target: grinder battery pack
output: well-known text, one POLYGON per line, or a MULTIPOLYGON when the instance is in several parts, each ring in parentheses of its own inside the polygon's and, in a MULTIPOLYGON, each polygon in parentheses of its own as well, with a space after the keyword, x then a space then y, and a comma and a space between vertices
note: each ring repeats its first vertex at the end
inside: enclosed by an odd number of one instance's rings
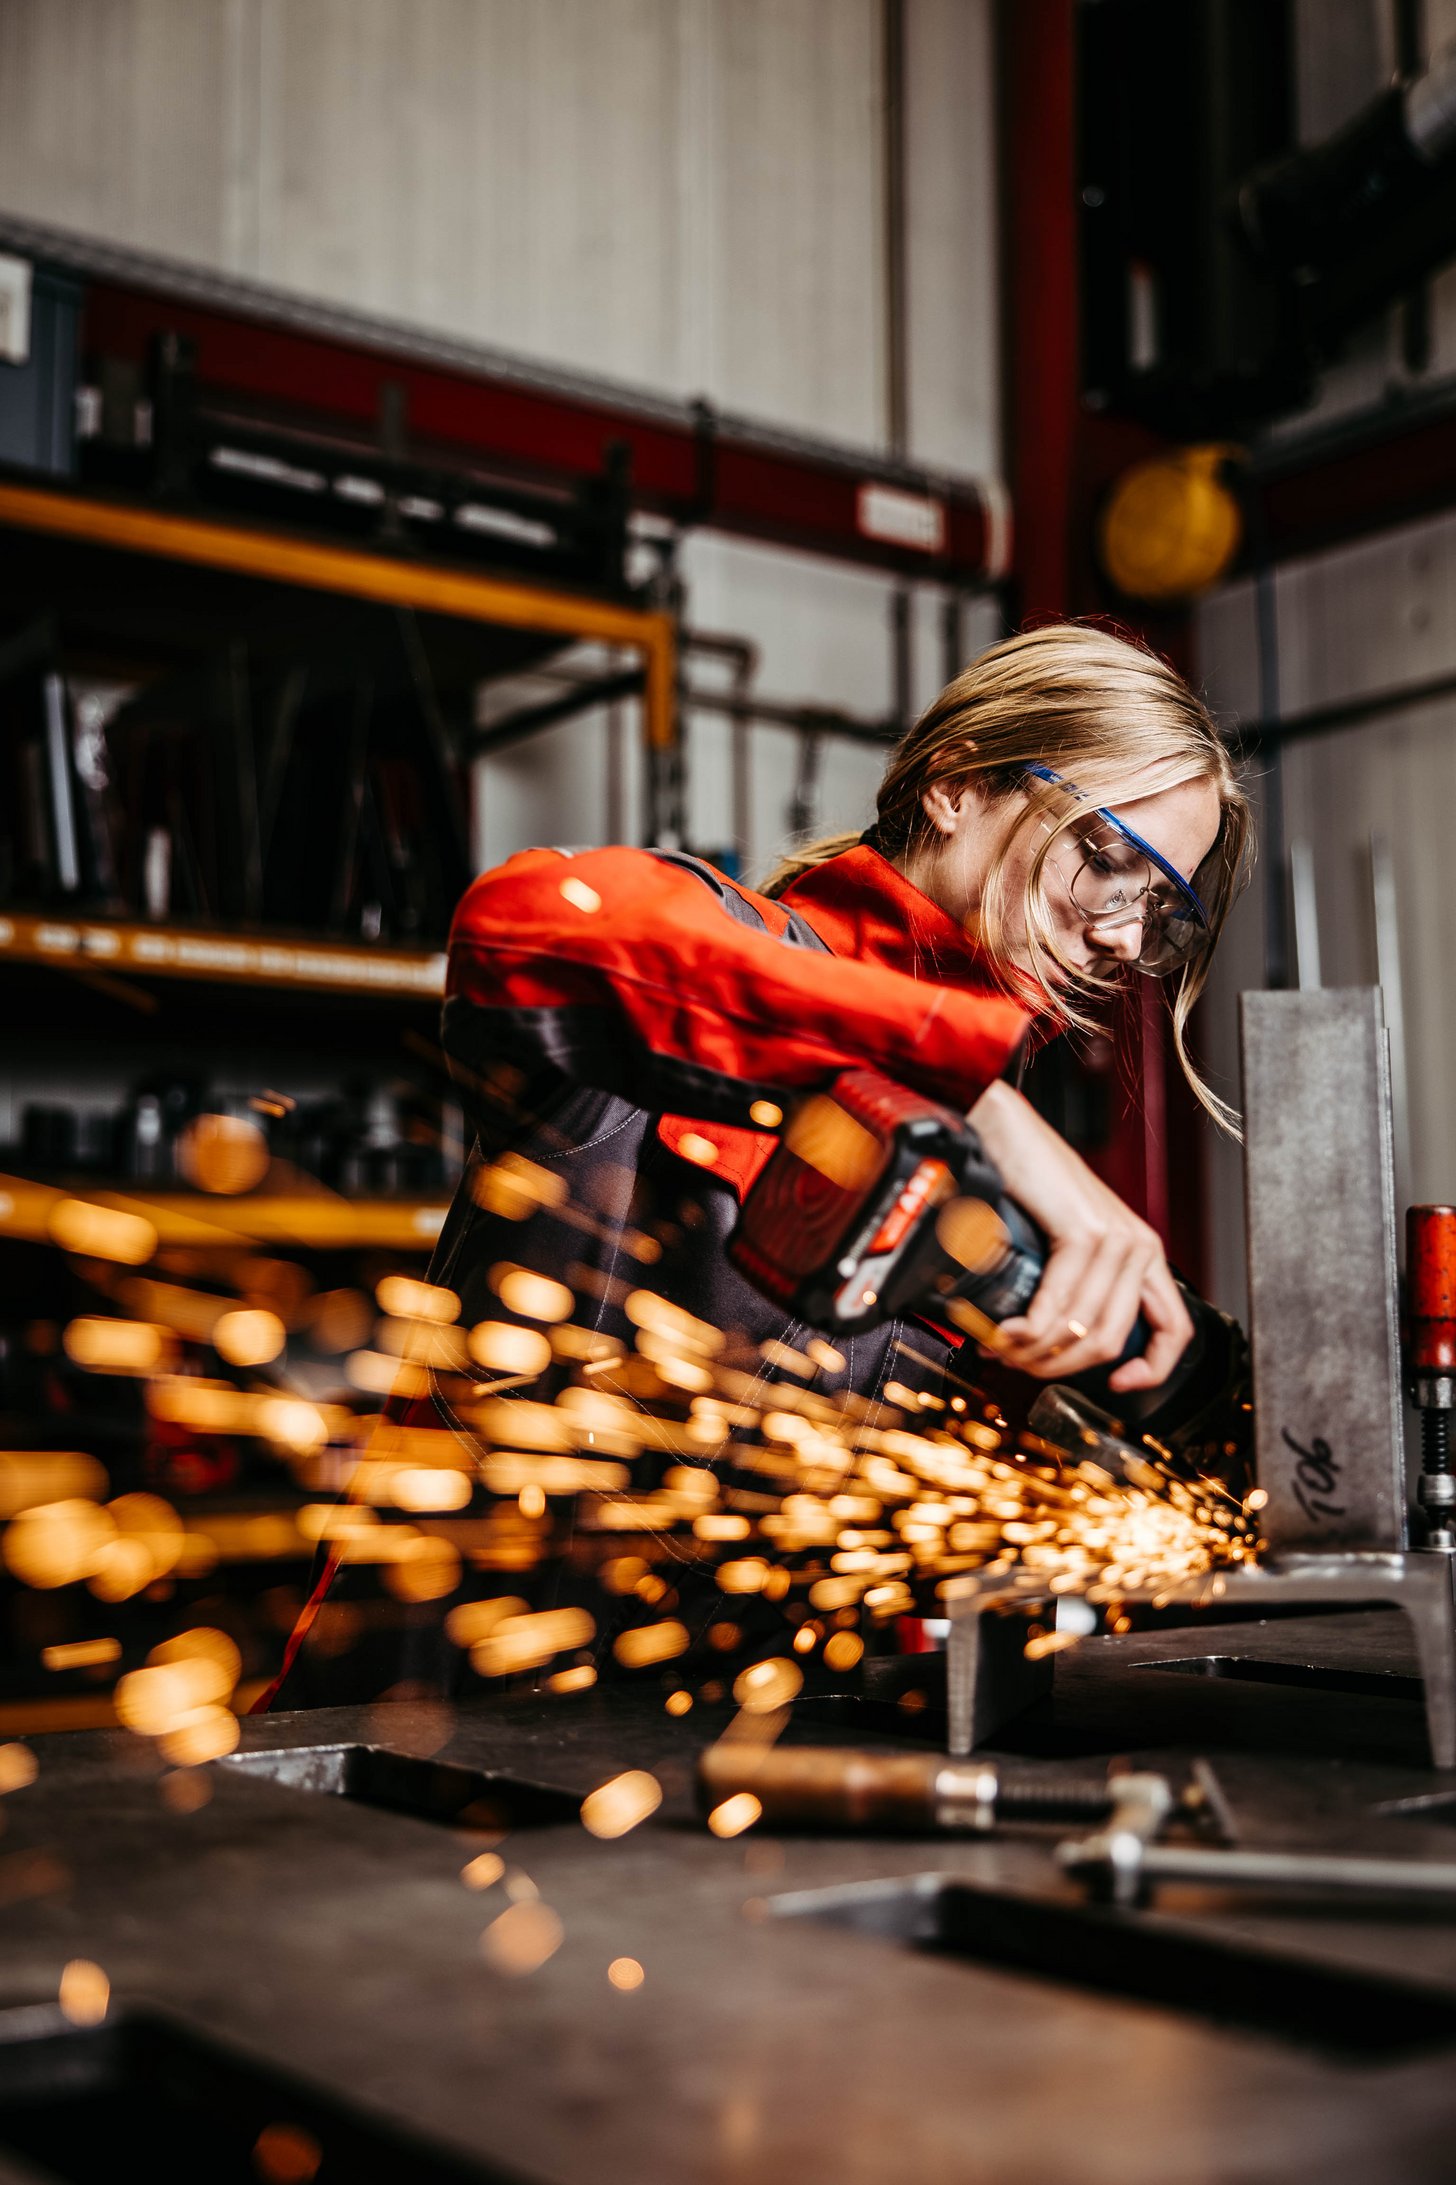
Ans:
POLYGON ((1035 1293, 1048 1248, 1042 1234, 1007 1196, 971 1125, 953 1111, 866 1070, 843 1073, 828 1092, 811 1097, 791 1118, 780 1144, 748 1194, 729 1254, 754 1284, 796 1317, 830 1334, 854 1334, 912 1311, 933 1311, 936 1301, 964 1300, 997 1323, 1022 1312, 1035 1293))
MULTIPOLYGON (((867 1069, 843 1073, 828 1091, 812 1096, 791 1117, 779 1145, 745 1198, 729 1257, 754 1285, 795 1318, 831 1336, 857 1334, 899 1317, 918 1315, 976 1335, 1025 1311, 1036 1292, 1049 1251, 1045 1234, 1010 1197, 966 1118, 867 1069)), ((1116 1412, 1120 1424, 1167 1439, 1211 1468, 1237 1470, 1249 1441, 1247 1347, 1237 1324, 1179 1284, 1194 1325, 1194 1336, 1163 1384, 1148 1391, 1111 1395, 1107 1375, 1146 1346, 1149 1331, 1140 1319, 1115 1364, 1075 1377, 1073 1385, 1116 1412)))

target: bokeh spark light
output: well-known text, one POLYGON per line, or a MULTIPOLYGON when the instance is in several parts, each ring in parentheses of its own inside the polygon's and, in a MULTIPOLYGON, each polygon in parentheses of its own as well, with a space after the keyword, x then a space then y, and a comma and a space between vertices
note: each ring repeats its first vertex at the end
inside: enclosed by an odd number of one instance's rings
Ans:
POLYGON ((651 1774, 642 1770, 629 1770, 591 1792, 583 1802, 581 1816, 583 1824, 591 1834, 603 1839, 622 1837, 657 1809, 662 1799, 661 1786, 651 1774))
POLYGON ((73 2024, 79 2027, 90 2027, 101 2023, 106 2017, 110 1995, 110 1983, 102 1969, 89 1960, 73 1959, 66 1964, 60 1977, 58 1999, 61 2012, 73 2024))
POLYGON ((563 1926, 557 1914, 542 1902, 527 1899, 509 1904, 482 1934, 481 1947, 487 1962, 497 1971, 518 1977, 534 1972, 554 1954, 563 1939, 563 1926))
POLYGON ((749 1791, 736 1792, 709 1812, 707 1824, 712 1833, 723 1838, 732 1838, 750 1827, 760 1818, 762 1811, 761 1801, 749 1791))
POLYGON ((305 2129, 291 2122, 279 2121, 265 2126, 254 2144, 252 2163, 256 2175, 268 2185, 308 2185, 318 2172, 323 2158, 323 2151, 318 2140, 305 2129))
MULTIPOLYGON (((0 1451, 0 1558, 20 1590, 107 1606, 101 1631, 89 1614, 37 1627, 36 1668, 112 1695, 117 1719, 153 1746, 178 1783, 237 1744, 236 1714, 265 1680, 303 1599, 309 1558, 326 1555, 337 1575, 305 1642, 317 1664, 348 1667, 387 1633, 436 1618, 465 1696, 487 1703, 525 1689, 565 1701, 613 1678, 655 1685, 669 1715, 730 1696, 738 1711, 730 1734, 775 1737, 801 1691, 854 1688, 867 1657, 894 1647, 900 1618, 941 1616, 958 1588, 1080 1595, 1093 1608, 1092 1628, 1126 1629, 1130 1606, 1217 1587, 1220 1573, 1258 1556, 1258 1490, 1242 1506, 1218 1480, 1191 1477, 1154 1445, 1104 1461, 1101 1443, 1070 1453, 1013 1428, 977 1384, 969 1350, 928 1380, 911 1334, 893 1338, 877 1401, 843 1388, 844 1355, 821 1336, 756 1340, 698 1317, 645 1280, 673 1226, 622 1228, 611 1282, 582 1266, 531 1267, 526 1250, 537 1215, 601 1237, 602 1208, 575 1203, 559 1174, 508 1151, 470 1171, 477 1205, 517 1225, 520 1248, 460 1287, 374 1266, 367 1288, 326 1287, 278 1241, 176 1250, 139 1216, 56 1193, 0 1211, 0 1226, 64 1244, 85 1303, 35 1341, 65 1359, 67 1373, 139 1403, 158 1448, 179 1451, 183 1485, 242 1444, 278 1483, 266 1504, 228 1511, 128 1482, 86 1447, 0 1451), (292 1583, 272 1589, 268 1647, 238 1626, 246 1647, 188 1608, 223 1565, 291 1564, 292 1583)), ((602 1837, 625 1833, 654 1810, 640 1777, 593 1791, 582 1821, 602 1837)), ((819 1160, 851 1174, 863 1149, 811 1101, 790 1123, 819 1160)), ((222 1160, 211 1187, 229 1197, 228 1159, 248 1148, 249 1125, 197 1134, 222 1160)), ((1033 1659, 1075 1642, 1050 1615, 1026 1640, 1033 1659)), ((486 1953, 512 1963, 531 1954, 508 1927, 486 1953)), ((964 1255, 977 1243, 964 1220, 956 1236, 964 1255)))

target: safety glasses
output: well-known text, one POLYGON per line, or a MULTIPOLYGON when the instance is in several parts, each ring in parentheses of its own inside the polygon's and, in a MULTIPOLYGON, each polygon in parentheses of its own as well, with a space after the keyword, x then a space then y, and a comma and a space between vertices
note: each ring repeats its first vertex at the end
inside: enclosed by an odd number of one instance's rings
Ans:
MULTIPOLYGON (((1106 808, 1089 806, 1082 824, 1072 832, 1081 856, 1068 884, 1073 903, 1088 926, 1106 928, 1139 922, 1143 941, 1136 961, 1138 969, 1157 976, 1173 973, 1210 943, 1208 914, 1195 891, 1153 846, 1106 808)), ((1085 794, 1050 768, 1037 765, 1025 767, 1025 774, 1056 786, 1084 805, 1085 794)))

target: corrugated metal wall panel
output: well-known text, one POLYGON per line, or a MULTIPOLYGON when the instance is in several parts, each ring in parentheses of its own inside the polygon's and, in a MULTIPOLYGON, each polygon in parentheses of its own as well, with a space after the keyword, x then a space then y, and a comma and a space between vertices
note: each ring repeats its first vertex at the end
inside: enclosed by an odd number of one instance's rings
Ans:
POLYGON ((608 723, 600 711, 557 726, 524 744, 502 752, 475 767, 473 833, 479 867, 486 870, 519 849, 530 845, 593 846, 611 840, 642 841, 643 768, 635 705, 623 704, 617 749, 621 769, 615 794, 620 800, 625 823, 613 830, 605 821, 615 795, 610 781, 614 749, 608 723))
POLYGON ((249 88, 256 37, 256 0, 10 0, 0 11, 0 199, 8 208, 106 238, 130 241, 227 271, 250 272, 248 222, 239 219, 238 185, 245 173, 256 190, 256 127, 249 88))
MULTIPOLYGON (((885 438, 880 0, 307 0, 8 0, 0 13, 0 202, 13 211, 468 336, 877 447, 885 438)), ((998 468, 991 0, 910 0, 906 10, 912 450, 926 460, 984 472, 998 468)))
POLYGON ((12 210, 500 345, 876 446, 884 434, 879 0, 307 0, 7 0, 0 19, 0 201, 12 210))
MULTIPOLYGON (((879 449, 886 445, 882 0, 4 0, 0 7, 0 204, 45 220, 359 306, 879 449)), ((999 469, 992 0, 906 0, 909 364, 911 453, 973 472, 999 469)), ((684 556, 695 622, 751 636, 762 649, 765 692, 882 715, 890 706, 889 584, 865 573, 702 538, 684 556)), ((485 856, 540 836, 598 837, 606 827, 605 724, 594 716, 484 767, 478 807, 485 856)), ((727 841, 728 724, 705 714, 688 724, 693 836, 709 845, 727 841)), ((767 861, 785 833, 797 750, 793 735, 753 730, 753 862, 767 861)), ((827 758, 821 809, 827 827, 863 822, 879 771, 876 754, 840 743, 827 758)), ((942 680, 938 587, 925 587, 915 610, 917 702, 942 680)), ((635 776, 624 803, 629 836, 640 826, 635 776)))
POLYGON ((1456 1076, 1456 984, 1450 892, 1449 814, 1456 809, 1456 702, 1421 708, 1383 723, 1292 745, 1285 770, 1289 838, 1308 840, 1315 848, 1322 974, 1327 985, 1376 983, 1377 959, 1372 901, 1370 836, 1373 830, 1389 845, 1395 869, 1405 1033, 1402 1065, 1408 1088, 1412 1167, 1397 1183, 1405 1199, 1450 1201, 1456 1194, 1456 1110, 1450 1095, 1456 1076))
MULTIPOLYGON (((694 618, 704 628, 751 632, 760 650, 757 689, 789 701, 838 706, 855 713, 883 717, 890 706, 889 619, 891 584, 869 573, 707 537, 693 541, 685 558, 694 618)), ((756 872, 772 862, 790 832, 790 810, 799 755, 799 740, 788 731, 759 726, 749 731, 750 825, 746 864, 756 872)), ((830 737, 822 744, 813 828, 826 833, 867 824, 883 764, 880 752, 830 737)), ((727 779, 728 723, 708 715, 695 724, 690 775, 690 823, 696 840, 708 847, 730 837, 727 806, 712 803, 713 784, 727 779)))
POLYGON ((1001 472, 997 236, 994 22, 991 0, 911 0, 906 12, 908 318, 909 442, 912 455, 926 463, 993 477, 1001 472))
POLYGON ((259 162, 260 275, 330 299, 352 302, 549 359, 670 386, 677 366, 674 297, 663 286, 678 217, 676 182, 677 78, 672 0, 419 0, 315 0, 304 10, 284 0, 260 0, 265 127, 259 162))
POLYGON ((713 367, 706 391, 743 408, 878 446, 884 434, 879 10, 872 0, 729 0, 707 14, 714 133, 708 152, 710 169, 719 179, 713 253, 706 265, 683 265, 685 301, 704 274, 714 282, 718 318, 713 367))
MULTIPOLYGON (((1406 1198, 1450 1200, 1456 1192, 1456 921, 1451 908, 1450 813, 1456 809, 1456 700, 1390 712, 1367 724, 1289 742, 1284 759, 1285 841, 1307 840, 1313 853, 1322 981, 1327 985, 1375 983, 1377 970, 1371 882, 1371 832, 1384 836, 1394 865, 1404 1008, 1404 1068, 1409 1101, 1411 1164, 1400 1185, 1406 1198)), ((1448 516, 1280 569, 1276 578, 1281 700, 1286 715, 1456 673, 1456 516, 1448 516)), ((1199 655, 1210 698, 1227 719, 1258 715, 1258 660, 1252 584, 1227 587, 1199 611, 1199 655)), ((1264 979, 1260 891, 1256 889, 1236 917, 1211 981, 1202 1029, 1203 1046, 1225 1081, 1237 1070, 1236 994, 1264 979)), ((1212 1148, 1210 1206, 1218 1294, 1234 1303, 1242 1293, 1242 1213, 1236 1158, 1212 1148)))

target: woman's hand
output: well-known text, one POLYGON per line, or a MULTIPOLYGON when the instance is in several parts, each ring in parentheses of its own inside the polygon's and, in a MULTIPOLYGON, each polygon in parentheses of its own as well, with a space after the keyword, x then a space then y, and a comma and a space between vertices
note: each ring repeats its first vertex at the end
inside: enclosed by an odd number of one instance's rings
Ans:
POLYGON ((1002 1323, 1006 1362, 1040 1379, 1066 1379, 1119 1357, 1140 1312, 1152 1332, 1145 1352, 1112 1375, 1108 1386, 1119 1394, 1154 1387, 1166 1378, 1194 1333, 1156 1232, 1100 1181, 1069 1146, 1009 1084, 993 1082, 968 1114, 1009 1194, 1046 1232, 1051 1248, 1040 1285, 1025 1315, 1002 1323))

